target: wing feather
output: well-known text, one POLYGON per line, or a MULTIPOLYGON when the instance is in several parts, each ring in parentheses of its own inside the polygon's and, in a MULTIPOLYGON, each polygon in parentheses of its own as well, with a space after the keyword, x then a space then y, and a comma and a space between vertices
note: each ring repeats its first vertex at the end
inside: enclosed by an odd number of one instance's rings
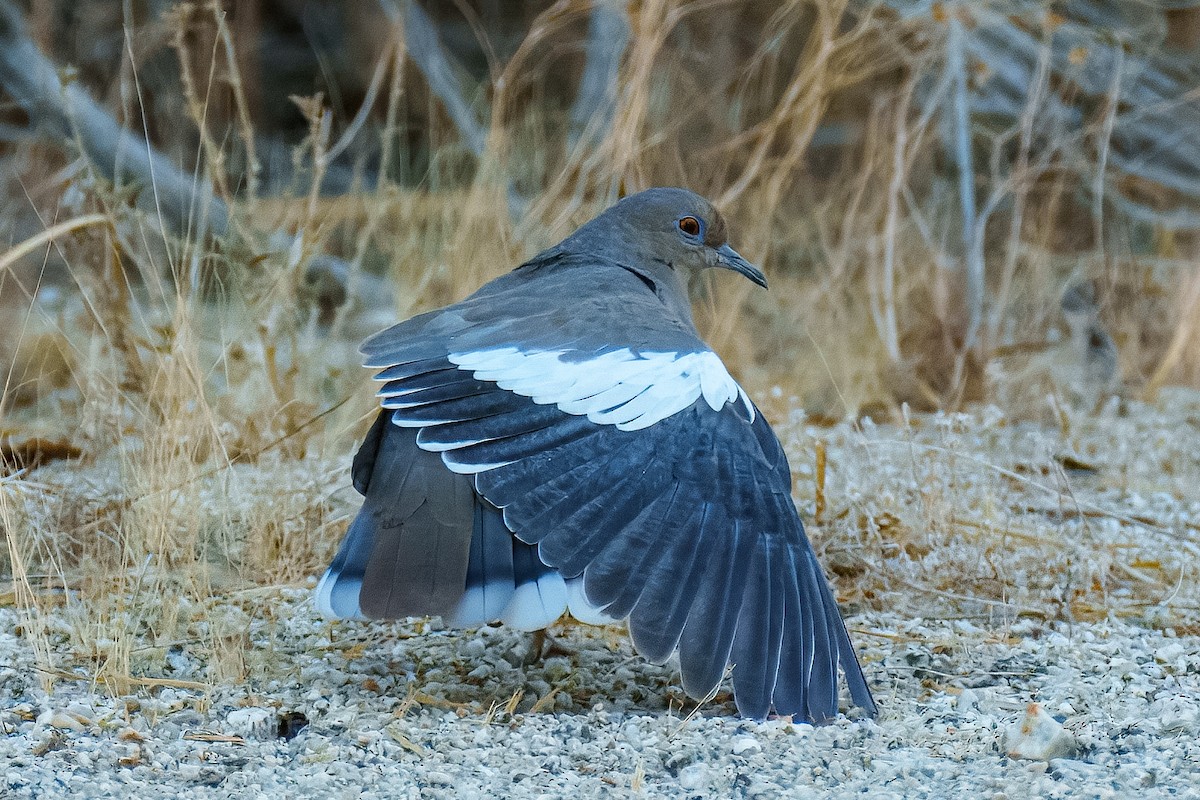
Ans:
MULTIPOLYGON (((662 582, 662 576, 657 568, 672 540, 678 538, 680 529, 694 509, 691 492, 674 483, 656 499, 644 504, 642 512, 616 536, 612 537, 590 563, 585 584, 588 594, 602 604, 609 615, 619 618, 629 615, 640 600, 648 584, 662 582)), ((673 590, 678 594, 681 588, 677 584, 673 590)))
POLYGON ((719 684, 729 659, 745 589, 747 561, 756 543, 755 537, 742 529, 739 521, 735 520, 731 526, 719 533, 725 544, 710 560, 710 566, 696 587, 692 610, 682 631, 679 644, 680 669, 684 690, 694 698, 706 698, 719 684))
POLYGON ((771 708, 778 675, 784 623, 785 603, 780 554, 774 539, 760 544, 753 554, 751 575, 748 581, 732 649, 734 694, 739 713, 750 718, 764 719, 771 708))
POLYGON ((837 648, 831 640, 829 627, 826 622, 820 591, 820 582, 824 580, 812 557, 803 553, 798 565, 802 601, 810 610, 813 623, 812 660, 808 683, 808 706, 806 717, 818 723, 833 718, 837 710, 837 689, 836 680, 837 648))
MULTIPOLYGON (((691 595, 678 586, 695 586, 708 567, 713 553, 712 548, 695 546, 687 537, 674 536, 668 544, 668 549, 658 566, 659 573, 647 581, 647 585, 630 614, 629 627, 631 637, 638 652, 652 662, 659 663, 665 661, 678 646, 685 622, 692 609, 691 595)), ((684 529, 695 529, 699 541, 705 541, 713 532, 710 526, 721 524, 724 520, 713 513, 711 504, 705 503, 693 510, 695 523, 689 519, 684 529)))

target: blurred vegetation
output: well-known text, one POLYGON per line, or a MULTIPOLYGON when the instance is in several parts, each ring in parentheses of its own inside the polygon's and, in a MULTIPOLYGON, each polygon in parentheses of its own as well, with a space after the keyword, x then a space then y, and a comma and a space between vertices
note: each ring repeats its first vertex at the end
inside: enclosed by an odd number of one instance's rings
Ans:
MULTIPOLYGON (((265 236, 279 227, 309 234, 290 267, 325 252, 394 279, 400 313, 453 299, 565 233, 621 192, 662 184, 686 185, 717 198, 736 222, 735 238, 786 288, 767 298, 742 287, 709 294, 704 326, 748 379, 795 389, 814 410, 836 416, 904 401, 929 408, 990 398, 986 367, 999 355, 1053 339, 1059 294, 1072 282, 1096 283, 1098 312, 1117 341, 1127 384, 1197 381, 1197 325, 1186 302, 1197 294, 1194 229, 1200 224, 1200 12, 1181 2, 954 3, 656 2, 606 4, 618 25, 598 32, 589 2, 435 3, 426 8, 431 37, 406 18, 415 3, 69 3, 44 0, 23 6, 28 35, 64 76, 181 168, 207 177, 234 217, 215 242, 185 240, 198 224, 158 225, 167 252, 184 240, 204 262, 192 283, 239 281, 280 243, 265 236), (586 87, 593 50, 607 55, 615 67, 612 86, 586 87), (450 80, 430 78, 428 48, 437 49, 450 80)), ((85 160, 64 135, 50 136, 28 103, 12 102, 3 111, 2 233, 15 245, 67 214, 99 209, 120 229, 132 197, 149 193, 143 176, 124 177, 84 142, 85 160)), ((18 314, 36 280, 69 286, 73 242, 61 241, 2 274, 9 312, 18 314)), ((145 262, 147 245, 127 241, 123 260, 145 262)), ((161 263, 140 276, 142 286, 162 280, 161 263)), ((303 303, 304 280, 289 289, 303 303)))

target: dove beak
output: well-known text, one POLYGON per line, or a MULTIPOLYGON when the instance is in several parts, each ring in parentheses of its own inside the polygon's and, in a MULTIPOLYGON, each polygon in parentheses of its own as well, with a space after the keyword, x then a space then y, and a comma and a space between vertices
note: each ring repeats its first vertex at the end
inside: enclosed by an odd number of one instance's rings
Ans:
POLYGON ((743 257, 727 243, 715 249, 717 258, 715 266, 737 272, 763 288, 768 288, 767 280, 762 272, 743 257))

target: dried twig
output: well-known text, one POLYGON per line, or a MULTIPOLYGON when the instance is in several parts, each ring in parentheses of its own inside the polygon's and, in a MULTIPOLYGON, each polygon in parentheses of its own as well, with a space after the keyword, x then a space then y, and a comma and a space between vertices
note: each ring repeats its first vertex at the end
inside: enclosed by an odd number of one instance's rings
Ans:
POLYGON ((8 268, 15 262, 32 252, 48 244, 64 234, 87 227, 107 224, 109 220, 104 214, 89 214, 64 221, 42 231, 38 234, 24 241, 0 255, 0 274, 8 268))

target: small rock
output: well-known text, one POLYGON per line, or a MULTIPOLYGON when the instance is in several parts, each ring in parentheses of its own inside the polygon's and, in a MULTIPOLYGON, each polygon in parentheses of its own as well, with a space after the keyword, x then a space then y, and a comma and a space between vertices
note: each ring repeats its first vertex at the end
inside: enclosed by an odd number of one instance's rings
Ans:
POLYGON ((962 690, 955 702, 956 710, 962 713, 978 709, 979 703, 979 696, 973 689, 967 688, 962 690))
POLYGON ((297 711, 292 711, 278 714, 276 735, 280 738, 289 741, 294 738, 309 725, 309 721, 307 717, 304 713, 297 711))
POLYGON ((1196 707, 1194 703, 1181 697, 1168 697, 1155 702, 1151 707, 1152 716, 1158 723, 1159 731, 1164 734, 1173 735, 1191 732, 1197 728, 1198 716, 1196 707))
POLYGON ((55 730, 34 743, 31 749, 33 755, 40 757, 53 750, 61 748, 66 740, 64 735, 55 730))
POLYGON ((37 716, 34 712, 34 707, 28 703, 20 703, 10 708, 10 712, 23 721, 33 721, 37 716))
POLYGON ((90 723, 86 718, 57 709, 47 709, 38 716, 37 721, 38 725, 51 727, 63 730, 84 731, 90 723))
POLYGON ((225 732, 229 734, 240 736, 245 739, 266 740, 277 736, 278 724, 276 714, 270 710, 258 707, 249 707, 234 710, 226 717, 225 732))
POLYGON ((1172 642, 1156 649, 1154 656, 1156 661, 1173 666, 1185 656, 1187 651, 1179 642, 1172 642))
POLYGON ((130 727, 123 727, 118 730, 116 735, 119 740, 129 742, 142 742, 145 740, 143 735, 138 731, 130 727))
POLYGON ((66 707, 66 713, 75 717, 85 724, 91 725, 95 723, 97 715, 94 707, 86 703, 78 701, 73 701, 66 707))
POLYGON ((696 753, 690 749, 681 749, 673 752, 664 760, 663 764, 667 771, 673 775, 677 775, 687 766, 695 761, 697 757, 696 753))
POLYGON ((467 674, 468 679, 483 680, 489 678, 494 671, 491 665, 485 663, 476 667, 467 674))
POLYGON ((708 768, 703 764, 692 764, 682 769, 679 773, 678 780, 681 788, 690 791, 701 791, 705 789, 709 783, 708 768))
POLYGON ((762 752, 761 744, 753 737, 749 736, 739 736, 734 739, 732 745, 732 753, 737 756, 751 756, 762 752))
POLYGON ((300 731, 308 727, 308 718, 303 711, 284 711, 278 718, 278 723, 275 730, 277 737, 286 741, 291 741, 300 735, 300 731))
POLYGON ((1023 718, 1009 727, 1006 732, 1006 751, 1011 758, 1045 761, 1052 759, 1069 757, 1077 751, 1077 744, 1073 736, 1067 731, 1037 703, 1030 703, 1023 718))

